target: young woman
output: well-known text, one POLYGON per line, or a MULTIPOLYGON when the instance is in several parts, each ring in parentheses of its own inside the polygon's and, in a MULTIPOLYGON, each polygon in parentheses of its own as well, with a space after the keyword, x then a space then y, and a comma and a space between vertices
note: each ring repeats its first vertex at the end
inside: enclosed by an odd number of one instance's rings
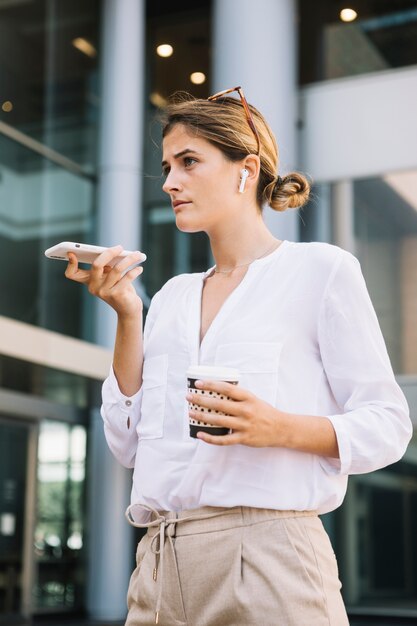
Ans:
MULTIPOLYGON (((262 115, 246 101, 240 87, 203 100, 189 97, 169 103, 163 127, 163 189, 170 197, 178 229, 184 232, 206 232, 216 264, 209 271, 172 277, 153 298, 147 317, 142 344, 142 304, 131 282, 143 271, 139 267, 122 274, 137 258, 134 254, 111 269, 106 264, 120 252, 120 245, 104 252, 87 272, 80 270, 72 254, 65 276, 88 285, 90 292, 104 300, 117 311, 118 322, 112 370, 104 384, 102 413, 108 445, 121 464, 134 469, 131 506, 127 513, 130 523, 149 527, 137 550, 137 567, 132 575, 128 595, 128 626, 147 624, 201 626, 316 626, 348 624, 334 554, 318 515, 336 509, 345 496, 348 475, 375 470, 401 459, 412 433, 406 401, 395 380, 380 330, 357 259, 338 247, 322 243, 297 243, 275 239, 264 223, 261 207, 266 204, 279 211, 300 206, 308 199, 309 184, 299 172, 278 176, 278 154, 274 135, 262 115), (201 432, 196 439, 189 437, 186 370, 192 364, 231 366, 240 370, 240 385, 208 381, 199 386, 208 392, 192 399, 195 404, 223 412, 224 416, 211 413, 210 422, 233 430, 229 435, 215 437, 201 432), (231 399, 215 400, 209 391, 216 391, 231 399), (236 90, 240 98, 225 95, 236 90)), ((191 416, 202 419, 197 409, 191 416)))

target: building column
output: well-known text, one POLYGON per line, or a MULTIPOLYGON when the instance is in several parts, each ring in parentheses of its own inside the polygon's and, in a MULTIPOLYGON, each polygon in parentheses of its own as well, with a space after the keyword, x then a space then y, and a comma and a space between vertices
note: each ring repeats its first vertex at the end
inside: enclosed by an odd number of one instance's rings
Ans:
MULTIPOLYGON (((280 155, 279 174, 283 175, 297 168, 297 125, 298 117, 297 102, 297 33, 295 0, 259 0, 255 3, 251 0, 213 0, 213 32, 212 43, 213 65, 212 72, 213 76, 212 93, 235 86, 241 85, 249 102, 260 110, 276 135, 280 155)), ((265 206, 264 213, 266 223, 276 237, 295 241, 299 239, 298 212, 289 210, 284 213, 276 212, 265 206)))
MULTIPOLYGON (((102 5, 101 92, 102 113, 100 131, 100 146, 98 170, 98 191, 97 244, 107 246, 121 244, 125 249, 140 250, 141 236, 142 160, 143 128, 145 33, 145 0, 104 0, 102 5)), ((124 517, 124 511, 129 502, 131 485, 131 473, 119 465, 112 457, 104 438, 102 421, 98 411, 92 411, 89 444, 89 564, 87 606, 90 616, 101 622, 124 619, 126 615, 126 596, 129 579, 134 562, 133 535, 124 517)), ((114 344, 117 318, 115 313, 108 305, 97 299, 95 311, 96 343, 111 348, 114 344)))
POLYGON ((342 180, 333 184, 332 195, 334 217, 333 228, 334 226, 333 238, 335 244, 355 255, 354 214, 354 200, 353 181, 349 180, 342 180))
POLYGON ((411 235, 402 237, 399 243, 400 249, 400 255, 399 276, 400 280, 401 332, 401 373, 407 375, 415 376, 417 372, 417 326, 416 322, 417 318, 417 285, 415 268, 417 267, 417 237, 410 234, 411 235))

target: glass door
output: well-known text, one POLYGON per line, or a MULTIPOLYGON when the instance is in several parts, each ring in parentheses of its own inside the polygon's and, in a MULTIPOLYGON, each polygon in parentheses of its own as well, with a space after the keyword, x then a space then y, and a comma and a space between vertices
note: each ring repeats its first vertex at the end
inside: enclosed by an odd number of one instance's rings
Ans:
POLYGON ((8 625, 20 623, 25 623, 24 616, 26 612, 27 591, 30 584, 30 566, 27 555, 27 541, 31 534, 28 526, 31 522, 32 517, 27 509, 28 505, 28 492, 31 491, 29 470, 32 426, 24 422, 6 421, 0 420, 0 624, 8 625))
POLYGON ((86 427, 79 424, 70 424, 53 420, 44 420, 40 426, 38 452, 37 477, 37 499, 34 548, 35 552, 33 602, 33 609, 36 614, 45 614, 53 612, 69 612, 83 609, 85 593, 85 573, 87 568, 85 550, 85 476, 86 454, 86 427))

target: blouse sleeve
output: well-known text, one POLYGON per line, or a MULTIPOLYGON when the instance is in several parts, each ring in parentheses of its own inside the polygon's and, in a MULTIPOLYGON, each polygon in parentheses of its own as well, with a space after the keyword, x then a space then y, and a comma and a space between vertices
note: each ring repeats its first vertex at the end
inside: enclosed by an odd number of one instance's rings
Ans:
MULTIPOLYGON (((142 387, 132 396, 128 397, 121 392, 112 365, 109 374, 102 386, 102 400, 101 413, 104 423, 104 431, 108 446, 118 461, 124 466, 129 468, 134 466, 138 440, 136 429, 140 420, 142 396, 142 387)), ((146 318, 144 332, 144 347, 151 331, 160 308, 160 291, 153 298, 146 318)))
POLYGON ((340 414, 327 416, 334 428, 338 442, 340 459, 320 458, 321 466, 329 473, 346 475, 370 472, 396 462, 403 456, 412 435, 412 426, 405 397, 395 379, 379 324, 357 258, 343 251, 330 276, 323 299, 319 319, 318 336, 323 366, 334 397, 341 410, 340 414))

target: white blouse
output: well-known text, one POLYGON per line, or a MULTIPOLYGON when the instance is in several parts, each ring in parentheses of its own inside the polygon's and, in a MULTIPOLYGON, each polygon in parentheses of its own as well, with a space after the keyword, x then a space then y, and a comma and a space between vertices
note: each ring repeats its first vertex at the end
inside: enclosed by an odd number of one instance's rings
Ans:
POLYGON ((317 510, 321 513, 331 511, 340 505, 345 495, 348 475, 369 472, 401 459, 412 435, 412 427, 405 398, 395 379, 377 319, 357 259, 338 247, 323 243, 299 243, 284 241, 273 253, 252 263, 242 281, 228 297, 208 329, 200 347, 201 298, 204 279, 210 272, 180 275, 168 281, 153 299, 145 322, 143 386, 133 397, 126 397, 120 391, 112 369, 102 387, 103 404, 101 410, 108 445, 121 464, 134 469, 131 501, 158 509, 175 511, 208 505, 229 507, 240 505, 286 510, 317 510), (238 368, 241 373, 240 385, 277 408, 295 414, 327 416, 335 428, 341 460, 278 447, 216 446, 189 437, 186 370, 192 364, 213 364, 238 368))

